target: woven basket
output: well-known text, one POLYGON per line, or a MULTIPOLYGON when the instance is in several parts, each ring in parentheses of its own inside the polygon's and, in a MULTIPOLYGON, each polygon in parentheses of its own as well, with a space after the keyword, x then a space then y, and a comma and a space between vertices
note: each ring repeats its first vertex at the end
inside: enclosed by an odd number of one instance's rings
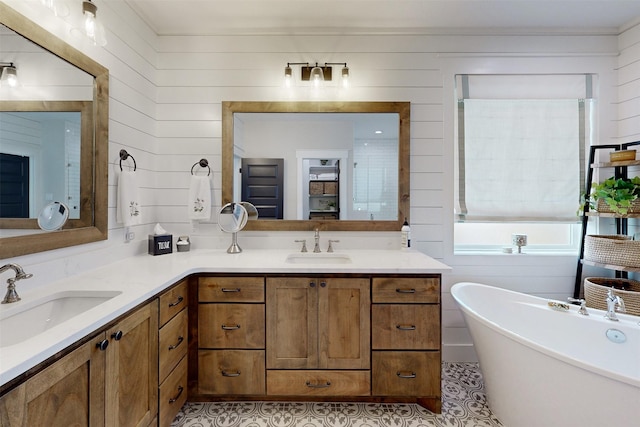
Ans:
POLYGON ((587 307, 603 310, 607 310, 606 300, 608 291, 612 286, 614 295, 621 297, 625 305, 626 313, 631 315, 640 316, 640 282, 628 279, 590 277, 585 279, 584 284, 584 296, 587 307))
MULTIPOLYGON (((596 205, 596 211, 600 213, 613 213, 609 205, 602 199, 598 199, 596 205)), ((631 205, 628 209, 628 214, 640 213, 640 199, 637 199, 633 201, 632 200, 631 205)))
POLYGON ((603 264, 635 268, 640 266, 640 241, 636 240, 631 240, 631 236, 621 235, 585 235, 584 256, 585 260, 603 264))

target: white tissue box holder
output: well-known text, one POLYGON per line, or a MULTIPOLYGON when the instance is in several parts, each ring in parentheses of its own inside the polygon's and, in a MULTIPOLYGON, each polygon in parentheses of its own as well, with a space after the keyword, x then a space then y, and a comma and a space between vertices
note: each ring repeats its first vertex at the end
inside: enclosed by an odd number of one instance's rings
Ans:
POLYGON ((168 254, 173 252, 173 239, 171 234, 165 234, 161 235, 148 235, 148 253, 151 255, 159 255, 168 254))

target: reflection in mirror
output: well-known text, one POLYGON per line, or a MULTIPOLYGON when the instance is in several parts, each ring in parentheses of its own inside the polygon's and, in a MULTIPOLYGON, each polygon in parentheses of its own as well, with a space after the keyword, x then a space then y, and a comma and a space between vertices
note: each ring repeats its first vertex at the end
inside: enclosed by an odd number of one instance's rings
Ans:
POLYGON ((240 253, 242 251, 237 242, 237 233, 244 228, 247 223, 249 215, 243 203, 236 203, 232 202, 227 204, 221 208, 219 215, 218 223, 221 230, 228 233, 232 233, 232 242, 230 246, 227 250, 228 253, 240 253))
POLYGON ((245 200, 255 204, 260 214, 260 219, 247 225, 248 230, 312 230, 316 228, 328 230, 398 231, 408 214, 409 200, 409 136, 410 104, 405 102, 223 102, 223 189, 223 202, 245 200))
POLYGON ((64 200, 69 209, 69 217, 73 220, 70 226, 76 228, 91 225, 90 200, 92 196, 91 185, 81 185, 84 179, 89 184, 92 180, 89 169, 80 167, 84 152, 85 162, 90 161, 92 134, 92 103, 88 101, 54 101, 45 103, 32 101, 0 101, 0 181, 4 183, 0 190, 0 226, 3 230, 36 228, 35 218, 45 205, 55 200, 64 200))
POLYGON ((37 219, 38 224, 41 229, 45 231, 53 231, 61 229, 66 222, 69 216, 69 210, 66 205, 60 202, 52 202, 45 206, 42 210, 37 219))
POLYGON ((5 207, 0 208, 0 258, 7 258, 107 239, 107 156, 108 134, 108 70, 68 44, 49 33, 5 4, 0 2, 0 61, 13 61, 19 74, 19 85, 13 88, 0 87, 0 152, 16 157, 25 157, 22 161, 29 169, 29 183, 21 182, 25 190, 20 215, 5 214, 5 207), (55 233, 41 232, 37 224, 37 213, 49 202, 60 199, 67 207, 71 217, 63 229, 55 233), (64 128, 64 134, 53 135, 52 128, 64 128), (62 114, 54 123, 55 112, 62 114), (67 133, 76 133, 75 137, 68 137, 67 133))

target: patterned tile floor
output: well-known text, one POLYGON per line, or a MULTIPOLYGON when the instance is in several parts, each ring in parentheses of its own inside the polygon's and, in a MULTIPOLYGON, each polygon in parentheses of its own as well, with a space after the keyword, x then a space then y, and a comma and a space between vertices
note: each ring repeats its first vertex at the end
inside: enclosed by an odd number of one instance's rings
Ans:
POLYGON ((248 402, 186 403, 173 422, 171 427, 376 427, 424 427, 428 426, 449 427, 494 427, 503 426, 492 413, 487 405, 483 387, 482 377, 477 364, 471 363, 443 363, 442 376, 442 393, 443 397, 442 414, 434 414, 418 405, 410 404, 333 403, 277 402, 248 402))

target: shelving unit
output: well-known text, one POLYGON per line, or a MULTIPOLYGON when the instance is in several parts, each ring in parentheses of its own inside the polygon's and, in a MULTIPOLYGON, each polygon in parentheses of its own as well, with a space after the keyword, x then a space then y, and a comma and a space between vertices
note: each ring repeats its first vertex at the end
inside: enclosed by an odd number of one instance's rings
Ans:
POLYGON ((339 219, 339 162, 333 165, 321 166, 313 166, 309 168, 309 219, 339 219))
MULTIPOLYGON (((640 213, 636 213, 624 215, 620 215, 612 213, 602 213, 589 210, 589 203, 585 203, 582 218, 581 241, 574 288, 574 298, 579 298, 582 287, 582 275, 583 265, 593 266, 611 270, 615 270, 615 277, 626 278, 629 272, 640 272, 640 268, 629 267, 618 265, 602 264, 584 260, 585 238, 590 217, 608 217, 615 218, 616 228, 616 234, 628 234, 628 220, 632 218, 640 218, 640 213)), ((585 188, 585 196, 590 194, 593 181, 593 174, 594 170, 602 168, 613 168, 615 179, 628 179, 628 166, 640 166, 640 160, 616 162, 595 162, 597 152, 602 149, 625 150, 633 146, 640 146, 640 141, 623 144, 603 145, 594 146, 590 147, 589 166, 585 188)))

